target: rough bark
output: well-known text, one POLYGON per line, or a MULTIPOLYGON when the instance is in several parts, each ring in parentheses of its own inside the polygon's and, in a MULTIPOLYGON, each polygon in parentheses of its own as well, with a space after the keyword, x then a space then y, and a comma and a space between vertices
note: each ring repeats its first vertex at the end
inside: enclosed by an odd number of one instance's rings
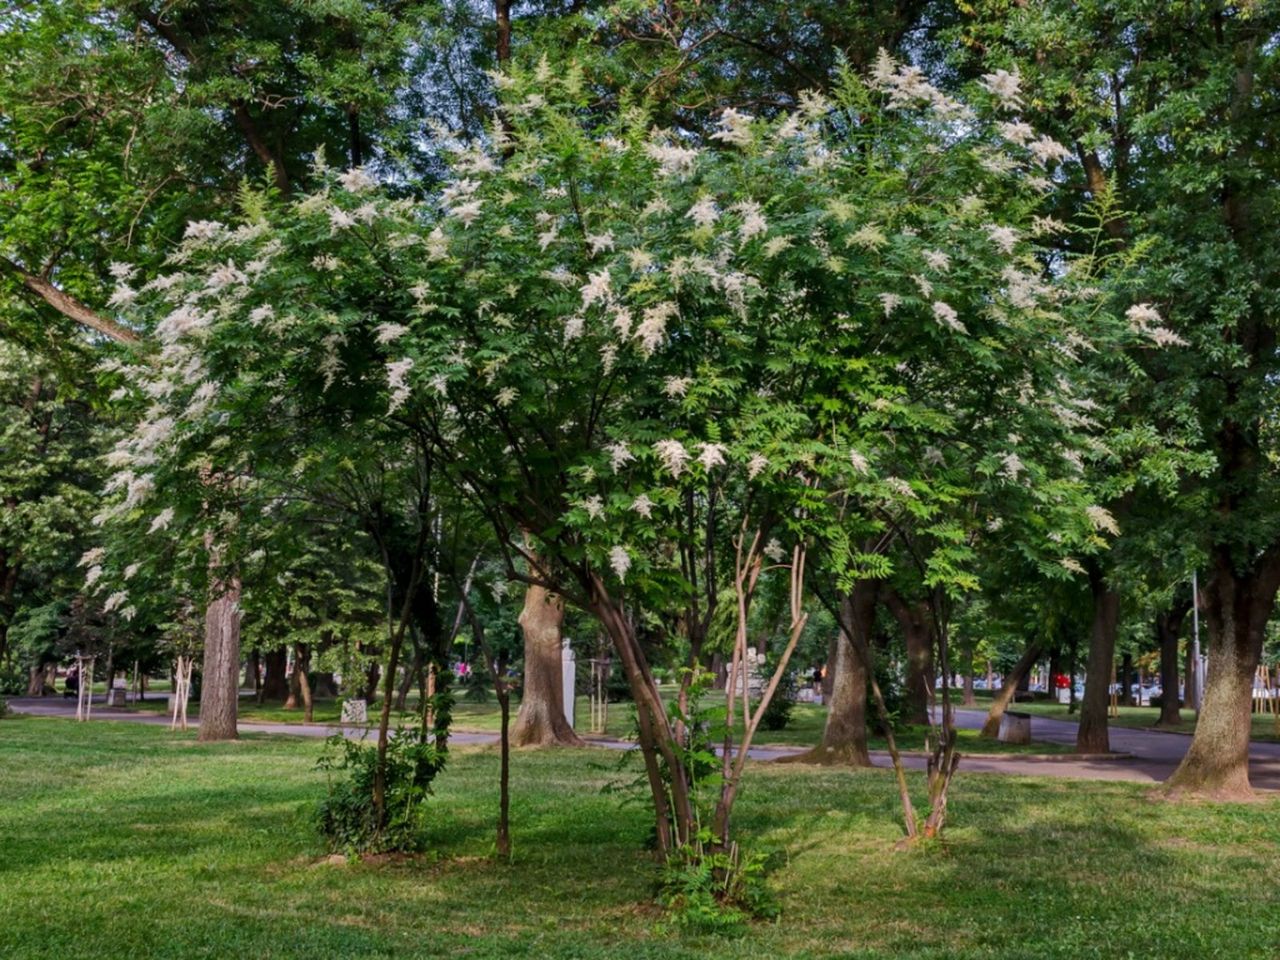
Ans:
POLYGON ((1201 711, 1190 749, 1166 785, 1173 795, 1195 795, 1218 799, 1242 799, 1252 795, 1248 772, 1248 755, 1252 716, 1252 684, 1261 653, 1266 623, 1270 616, 1280 582, 1280 546, 1267 551, 1248 573, 1238 574, 1225 547, 1215 552, 1215 567, 1204 594, 1204 607, 1211 640, 1201 711))
POLYGON ((287 652, 284 646, 267 652, 263 655, 264 669, 264 677, 258 693, 259 702, 285 702, 290 695, 290 684, 287 675, 287 652))
POLYGON ((295 675, 297 676, 298 686, 304 709, 304 722, 309 723, 313 722, 313 711, 314 703, 308 675, 310 664, 309 650, 306 645, 298 644, 295 648, 295 675))
POLYGON ((1178 659, 1179 633, 1190 604, 1183 602, 1156 616, 1155 629, 1160 648, 1161 710, 1156 727, 1177 727, 1181 726, 1180 705, 1178 693, 1179 668, 1178 659))
POLYGON ((245 675, 245 687, 257 694, 260 688, 261 682, 261 659, 258 650, 252 650, 249 655, 246 662, 245 675))
POLYGON ((1108 587, 1099 571, 1091 571, 1090 580, 1093 609, 1090 646, 1086 669, 1085 693, 1081 705, 1076 747, 1080 753, 1105 753, 1110 751, 1109 742, 1108 717, 1110 688, 1114 675, 1114 659, 1120 595, 1108 587))
POLYGON ((1132 677, 1134 669, 1132 652, 1125 652, 1122 656, 1122 662, 1120 670, 1120 684, 1119 701, 1121 705, 1128 706, 1136 705, 1132 689, 1133 684, 1132 677))
POLYGON ((139 337, 134 332, 99 314, 75 298, 66 293, 44 278, 28 271, 16 262, 0 256, 0 269, 6 270, 15 275, 25 288, 59 313, 80 324, 96 331, 120 343, 131 345, 139 342, 139 337))
POLYGON ((691 795, 690 780, 680 748, 662 702, 657 684, 649 667, 633 625, 619 604, 610 597, 602 581, 589 574, 582 577, 583 586, 590 598, 590 608, 610 638, 629 684, 635 702, 639 745, 654 806, 656 846, 660 856, 666 857, 676 848, 689 842, 696 830, 697 820, 691 795))
POLYGON ((232 578, 228 583, 215 585, 215 592, 206 609, 204 650, 200 704, 198 740, 205 742, 236 739, 240 666, 240 616, 239 612, 240 586, 238 578, 232 578))
POLYGON ((835 679, 834 673, 838 652, 838 647, 841 642, 841 634, 838 629, 829 640, 828 651, 821 680, 820 689, 824 704, 830 704, 833 695, 835 679))
POLYGON ((584 744, 566 720, 563 690, 562 642, 561 628, 564 615, 563 600, 539 585, 529 585, 519 619, 524 635, 524 680, 521 702, 510 740, 515 747, 580 746, 584 744))
POLYGON ((828 671, 833 683, 825 726, 820 743, 804 753, 787 758, 787 762, 834 764, 867 767, 872 765, 869 754, 866 717, 868 698, 868 679, 865 662, 855 651, 854 631, 869 640, 873 625, 877 590, 876 581, 864 580, 856 582, 852 591, 840 598, 838 611, 839 629, 834 645, 834 653, 828 671))
POLYGON ((1020 680, 1029 673, 1030 669, 1040 656, 1040 648, 1036 643, 1030 642, 1023 654, 1011 671, 1004 676, 1002 684, 998 692, 994 694, 988 715, 980 732, 980 736, 988 738, 997 738, 1002 718, 1009 704, 1013 702, 1020 680))
POLYGON ((909 710, 908 719, 912 724, 925 725, 929 724, 929 707, 933 690, 933 649, 928 604, 924 601, 907 602, 895 589, 885 587, 882 592, 886 605, 897 621, 902 631, 907 655, 905 694, 909 710))

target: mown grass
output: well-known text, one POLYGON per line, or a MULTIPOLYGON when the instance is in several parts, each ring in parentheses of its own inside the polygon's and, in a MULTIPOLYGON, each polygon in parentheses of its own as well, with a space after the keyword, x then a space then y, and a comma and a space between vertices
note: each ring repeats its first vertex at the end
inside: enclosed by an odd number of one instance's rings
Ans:
MULTIPOLYGON (((778 732, 759 728, 753 740, 754 745, 808 747, 820 742, 826 717, 826 707, 810 704, 795 704, 789 724, 778 732)), ((974 730, 957 730, 961 752, 977 754, 1051 754, 1072 752, 1071 746, 1038 741, 1023 746, 980 738, 974 730)), ((627 702, 610 704, 607 724, 603 734, 587 733, 590 710, 588 698, 579 696, 576 711, 579 732, 587 737, 600 736, 617 739, 632 739, 635 732, 634 707, 627 702)), ((461 700, 454 705, 454 728, 461 731, 497 734, 501 726, 496 699, 480 703, 461 700)), ((281 703, 256 703, 251 697, 241 699, 239 719, 247 723, 303 723, 302 709, 285 709, 281 703)), ((336 724, 340 721, 340 700, 319 699, 314 702, 313 723, 336 724)), ((924 750, 927 726, 910 726, 898 732, 899 748, 908 751, 924 750)), ((393 722, 415 724, 419 718, 415 701, 410 697, 408 711, 393 714, 393 722)), ((165 701, 158 699, 133 705, 138 708, 162 713, 166 708, 165 701)), ((884 738, 874 734, 868 742, 872 750, 886 749, 884 738)), ((369 706, 371 722, 376 722, 377 703, 369 706)), ((193 717, 198 708, 194 703, 190 709, 193 717)), ((513 703, 513 717, 518 705, 513 703)))
POLYGON ((945 843, 897 853, 898 815, 892 780, 884 771, 846 771, 757 764, 750 769, 736 824, 748 847, 775 852, 779 865, 771 877, 782 917, 735 938, 701 937, 673 930, 651 904, 656 867, 642 849, 649 823, 645 807, 601 790, 616 774, 596 750, 518 753, 513 760, 515 862, 491 860, 497 760, 493 749, 458 749, 432 800, 426 855, 408 861, 327 863, 308 818, 325 780, 314 764, 322 744, 299 738, 248 736, 238 743, 207 745, 150 726, 22 718, 0 721, 0 955, 7 958, 198 957, 307 958, 423 957, 652 958, 844 957, 862 960, 968 958, 1273 958, 1280 935, 1280 802, 1217 806, 1155 803, 1142 788, 1126 784, 958 775, 945 843))

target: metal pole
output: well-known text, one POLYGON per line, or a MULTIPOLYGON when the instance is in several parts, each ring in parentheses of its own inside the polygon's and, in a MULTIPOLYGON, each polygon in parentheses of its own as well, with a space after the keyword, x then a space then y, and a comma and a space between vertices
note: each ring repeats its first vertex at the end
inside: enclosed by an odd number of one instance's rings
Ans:
POLYGON ((1201 664, 1201 655, 1199 629, 1198 604, 1198 586, 1197 573, 1193 571, 1192 581, 1193 603, 1193 640, 1192 655, 1193 669, 1195 673, 1193 706, 1198 718, 1201 707, 1203 692, 1202 688, 1203 678, 1203 670, 1201 664))

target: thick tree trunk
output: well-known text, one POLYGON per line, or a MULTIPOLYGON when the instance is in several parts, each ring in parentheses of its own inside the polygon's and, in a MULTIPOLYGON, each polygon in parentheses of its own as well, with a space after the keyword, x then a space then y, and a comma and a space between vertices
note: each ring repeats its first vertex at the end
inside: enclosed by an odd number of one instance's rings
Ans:
POLYGON ((1132 688, 1133 660, 1131 652, 1125 652, 1122 657, 1122 662, 1120 671, 1121 681, 1119 700, 1121 705, 1130 706, 1136 705, 1132 688))
POLYGON ((868 679, 865 662, 855 651, 853 633, 857 630, 868 642, 872 631, 877 593, 877 582, 862 579, 855 584, 852 592, 841 597, 839 604, 839 629, 834 645, 834 654, 828 670, 832 680, 832 690, 823 734, 819 745, 801 754, 787 758, 788 762, 835 764, 868 767, 872 765, 869 754, 866 717, 868 698, 868 679))
POLYGON ((923 726, 929 723, 929 708, 933 691, 933 648, 928 605, 925 601, 907 602, 893 588, 881 588, 886 604, 902 630, 907 656, 905 691, 908 708, 908 721, 923 726))
POLYGON ((512 745, 519 747, 540 746, 580 746, 584 744, 566 720, 563 687, 562 642, 561 628, 564 615, 563 600, 540 586, 529 585, 519 619, 524 635, 524 680, 521 702, 511 738, 512 745))
POLYGON ((261 682, 260 670, 261 664, 259 652, 256 649, 250 652, 246 662, 245 675, 245 684, 246 688, 257 694, 260 688, 261 682))
POLYGON ((295 669, 294 673, 297 680, 297 685, 304 710, 304 722, 309 723, 313 722, 313 709, 314 705, 311 686, 308 675, 310 664, 309 650, 306 645, 299 644, 295 646, 295 669))
POLYGON ((204 651, 200 703, 198 740, 203 742, 236 739, 240 670, 240 615, 239 611, 240 585, 238 578, 222 586, 222 591, 210 601, 206 610, 204 651))
POLYGON ((376 699, 379 680, 381 676, 381 664, 375 661, 368 668, 365 679, 366 681, 362 696, 367 702, 372 703, 376 699))
POLYGON ((283 647, 269 651, 263 656, 264 668, 264 678, 258 694, 259 701, 285 702, 290 694, 290 683, 287 674, 287 650, 283 647))
POLYGON ((877 580, 858 580, 850 593, 841 596, 836 616, 841 629, 836 634, 835 653, 827 671, 831 681, 831 695, 827 700, 827 723, 822 732, 822 741, 810 751, 787 758, 788 763, 846 764, 852 767, 871 767, 872 759, 867 748, 867 663, 859 655, 855 637, 859 635, 869 644, 876 613, 877 580))
POLYGON ((1161 710, 1156 727, 1177 727, 1181 726, 1180 705, 1178 691, 1179 670, 1178 657, 1179 634, 1188 605, 1184 603, 1156 616, 1155 629, 1160 648, 1161 710))
POLYGON ((313 694, 316 699, 331 699, 338 696, 338 686, 334 674, 330 672, 321 672, 314 675, 313 694))
POLYGON ((1120 595, 1107 586, 1100 573, 1091 573, 1090 577, 1093 608, 1090 646, 1086 670, 1085 692, 1081 707, 1076 747, 1080 753, 1109 753, 1108 717, 1110 688, 1114 675, 1114 658, 1120 595))
POLYGON ((992 738, 997 737, 1003 716, 1009 704, 1013 702, 1020 680, 1027 675, 1040 655, 1040 648, 1035 642, 1029 642, 1028 646, 1011 671, 1005 675, 999 691, 994 694, 992 704, 980 733, 981 737, 992 738))
POLYGON ((1252 684, 1261 653, 1266 623, 1270 616, 1280 581, 1280 556, 1275 549, 1267 552, 1249 574, 1241 575, 1234 571, 1230 555, 1221 549, 1215 558, 1215 570, 1203 597, 1211 640, 1202 707, 1190 749, 1166 785, 1174 795, 1190 794, 1220 799, 1241 799, 1252 795, 1248 772, 1248 755, 1252 717, 1252 684))
POLYGON ((824 704, 830 704, 833 696, 835 678, 834 674, 838 651, 838 647, 842 641, 841 632, 837 629, 829 641, 827 654, 821 679, 820 690, 824 704))

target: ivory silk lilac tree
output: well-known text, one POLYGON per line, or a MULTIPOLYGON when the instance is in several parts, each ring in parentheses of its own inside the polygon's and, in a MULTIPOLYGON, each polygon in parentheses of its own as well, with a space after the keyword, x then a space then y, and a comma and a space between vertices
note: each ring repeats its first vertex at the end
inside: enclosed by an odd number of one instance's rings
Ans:
POLYGON ((846 72, 829 98, 810 94, 797 114, 766 122, 726 109, 709 143, 650 127, 638 110, 589 130, 579 118, 584 94, 574 70, 502 74, 503 115, 488 143, 455 143, 448 182, 428 203, 389 196, 365 170, 316 171, 319 191, 278 205, 246 192, 237 223, 193 222, 166 275, 116 293, 155 328, 160 348, 117 372, 150 406, 136 435, 121 446, 112 521, 162 528, 179 516, 167 498, 186 494, 185 518, 211 472, 226 479, 217 489, 262 500, 315 461, 306 444, 323 436, 328 459, 369 457, 374 438, 396 468, 450 478, 491 524, 512 576, 548 588, 596 616, 612 642, 637 703, 639 739, 664 854, 696 839, 699 789, 714 788, 713 841, 725 845, 749 738, 804 625, 806 570, 816 556, 846 582, 889 574, 885 551, 855 547, 860 531, 914 537, 925 583, 945 594, 972 584, 964 563, 984 508, 1000 500, 1038 510, 1058 560, 1091 538, 1067 446, 1062 471, 1034 459, 1077 427, 1070 412, 1085 402, 1071 373, 1106 314, 1097 303, 1070 304, 1029 246, 1045 168, 1063 150, 1003 114, 1017 99, 1017 79, 994 73, 972 108, 945 96, 885 55, 868 82, 846 72), (691 669, 704 663, 712 615, 733 596, 731 670, 744 669, 745 625, 760 577, 786 573, 791 587, 789 642, 757 704, 743 691, 743 736, 726 723, 720 776, 697 785, 681 725, 663 705, 638 624, 684 640, 691 669))

